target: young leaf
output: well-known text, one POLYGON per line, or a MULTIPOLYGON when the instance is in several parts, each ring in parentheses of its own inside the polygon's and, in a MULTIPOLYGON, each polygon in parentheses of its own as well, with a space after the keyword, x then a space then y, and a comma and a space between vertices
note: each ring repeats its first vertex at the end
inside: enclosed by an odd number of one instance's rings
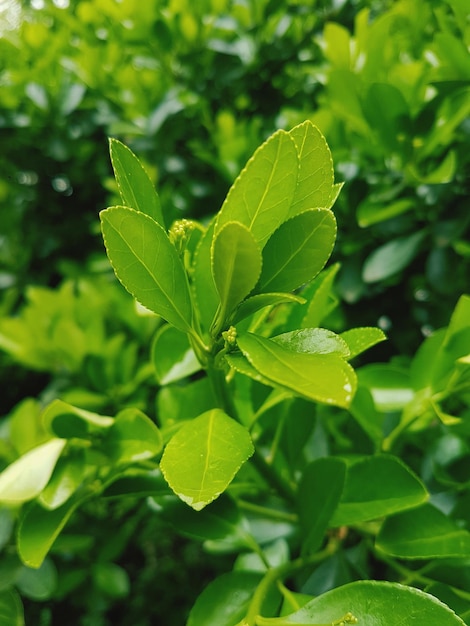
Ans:
POLYGON ((90 438, 94 433, 108 429, 114 422, 114 418, 102 415, 76 407, 59 399, 55 399, 46 408, 43 413, 43 422, 45 427, 56 436, 66 439, 71 438, 90 438))
POLYGON ((289 133, 295 143, 298 153, 300 166, 297 184, 292 204, 289 210, 289 216, 293 216, 306 210, 319 207, 324 208, 330 208, 336 198, 338 190, 333 188, 334 175, 333 164, 330 150, 324 137, 317 127, 308 120, 293 128, 289 133))
POLYGON ((119 412, 112 426, 107 432, 103 444, 103 448, 110 456, 115 464, 123 464, 134 463, 152 458, 159 454, 162 448, 162 438, 158 427, 142 412, 135 408, 127 408, 119 412))
POLYGON ((331 521, 331 526, 341 526, 374 519, 416 507, 424 503, 428 498, 428 494, 424 486, 417 476, 403 463, 396 457, 385 455, 378 455, 354 461, 348 468, 343 495, 331 521))
POLYGON ((246 226, 237 222, 227 222, 217 233, 212 244, 212 273, 220 300, 220 308, 218 314, 219 324, 221 328, 227 317, 233 310, 251 291, 257 283, 261 270, 262 262, 261 251, 253 236, 246 226))
POLYGON ((278 344, 274 341, 249 333, 238 336, 237 342, 244 355, 255 369, 265 378, 275 384, 287 389, 304 398, 322 403, 335 405, 347 408, 352 400, 356 386, 356 378, 353 368, 340 357, 334 354, 312 354, 296 352, 278 344))
POLYGON ((359 328, 354 328, 341 333, 340 337, 344 340, 349 348, 350 353, 349 358, 351 359, 371 347, 387 339, 386 336, 380 328, 370 327, 361 327, 359 328))
POLYGON ((313 279, 321 270, 331 254, 336 236, 336 223, 333 213, 327 209, 311 209, 301 213, 283 223, 273 234, 267 242, 263 250, 263 267, 257 291, 262 292, 288 292, 298 288, 313 279))
POLYGON ((163 325, 156 334, 152 346, 152 361, 154 366, 157 379, 160 385, 165 385, 183 379, 200 370, 201 366, 194 352, 189 343, 188 336, 177 329, 169 325, 163 325))
POLYGON ((428 503, 418 508, 387 518, 382 526, 376 541, 377 547, 389 554, 400 558, 415 559, 446 558, 456 557, 461 558, 470 557, 470 533, 466 530, 459 528, 457 524, 438 509, 428 503))
POLYGON ((304 304, 305 300, 300 296, 288 293, 265 293, 252 296, 243 301, 237 308, 233 320, 233 325, 252 315, 262 309, 269 306, 274 306, 286 303, 293 303, 304 304))
POLYGON ((86 469, 84 451, 81 449, 75 449, 71 448, 66 456, 59 458, 51 478, 47 485, 39 496, 39 502, 46 508, 51 510, 57 508, 67 501, 81 485, 85 477, 86 469))
POLYGON ((308 603, 298 611, 283 618, 283 624, 311 625, 324 624, 328 626, 355 623, 359 626, 396 626, 410 623, 410 616, 416 616, 416 623, 420 625, 465 626, 464 622, 448 607, 434 597, 420 590, 395 583, 371 581, 357 581, 324 593, 308 603))
POLYGON ((88 498, 88 494, 80 495, 76 492, 72 497, 60 507, 53 510, 46 510, 34 501, 21 511, 17 535, 17 544, 20 557, 23 562, 30 567, 39 568, 57 537, 77 507, 88 498))
POLYGON ((346 477, 346 463, 340 459, 334 458, 321 458, 313 461, 304 469, 298 492, 298 506, 300 527, 303 535, 302 551, 306 554, 315 552, 320 547, 332 516, 340 500, 346 477))
POLYGON ((220 409, 213 409, 184 424, 172 438, 166 447, 160 465, 161 470, 168 483, 178 497, 195 510, 200 510, 220 495, 230 483, 242 465, 253 453, 253 445, 246 429, 236 422, 220 409))
POLYGON ((311 354, 335 354, 344 358, 350 357, 350 351, 348 345, 343 338, 332 331, 321 328, 304 328, 302 329, 286 332, 271 338, 275 342, 284 347, 295 352, 311 354))
POLYGON ((216 235, 224 224, 233 221, 240 222, 250 230, 258 244, 262 248, 270 236, 287 217, 297 184, 298 160, 297 150, 291 135, 280 129, 258 148, 232 186, 220 211, 217 219, 216 230, 216 235))
POLYGON ((122 201, 124 205, 135 210, 146 214, 164 227, 164 222, 159 198, 152 182, 138 159, 129 148, 116 139, 109 139, 111 161, 122 201))
POLYGON ((112 207, 100 212, 105 244, 109 258, 117 276, 127 290, 142 304, 159 315, 175 327, 185 332, 191 328, 192 312, 188 282, 184 268, 176 250, 170 242, 165 230, 156 222, 145 214, 123 207, 112 207))
POLYGON ((219 302, 219 298, 212 274, 211 260, 212 246, 215 224, 215 218, 214 218, 201 238, 197 246, 194 257, 194 263, 192 269, 192 284, 194 291, 197 314, 203 330, 208 333, 215 316, 219 302))
POLYGON ((38 496, 48 483, 57 462, 67 442, 63 439, 54 438, 24 454, 5 469, 0 475, 0 503, 11 505, 21 504, 38 496))

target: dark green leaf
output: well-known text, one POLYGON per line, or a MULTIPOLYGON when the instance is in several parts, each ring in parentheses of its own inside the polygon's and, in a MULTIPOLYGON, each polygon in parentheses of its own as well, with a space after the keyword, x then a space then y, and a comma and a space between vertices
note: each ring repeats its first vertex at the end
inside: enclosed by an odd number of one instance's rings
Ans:
POLYGON ((302 549, 304 553, 313 553, 320 547, 332 516, 340 500, 346 477, 346 465, 341 459, 331 458, 320 458, 310 463, 303 472, 298 493, 298 501, 299 521, 303 536, 302 549))
POLYGON ((418 252, 425 235, 424 231, 419 231, 411 235, 395 239, 384 244, 369 255, 365 261, 362 274, 363 280, 367 283, 373 283, 381 281, 397 273, 409 265, 418 252))
POLYGON ((428 498, 428 494, 423 484, 404 463, 395 457, 386 455, 377 455, 356 461, 349 465, 344 489, 340 503, 335 512, 331 521, 331 526, 341 526, 374 519, 382 517, 408 509, 415 508, 424 503, 428 498))
POLYGON ((386 553, 401 558, 418 559, 456 557, 464 558, 470 556, 470 533, 466 530, 459 528, 456 523, 439 510, 429 503, 416 509, 387 518, 382 526, 377 539, 377 546, 386 553))
POLYGON ((18 594, 15 590, 11 589, 0 593, 0 626, 25 626, 23 608, 21 600, 18 594))
POLYGON ((47 406, 43 414, 43 421, 46 428, 57 436, 64 438, 90 438, 94 433, 103 432, 112 426, 115 420, 111 417, 105 416, 76 407, 61 400, 56 399, 47 406))

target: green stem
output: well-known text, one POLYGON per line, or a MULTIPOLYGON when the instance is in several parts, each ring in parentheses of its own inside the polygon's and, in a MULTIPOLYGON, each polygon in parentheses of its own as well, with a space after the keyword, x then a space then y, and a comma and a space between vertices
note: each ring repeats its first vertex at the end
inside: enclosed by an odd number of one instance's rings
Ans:
MULTIPOLYGON (((270 588, 290 575, 302 569, 320 562, 332 555, 337 549, 339 544, 336 540, 332 540, 323 550, 307 557, 302 557, 269 570, 259 584, 255 591, 249 606, 248 611, 243 622, 244 626, 262 626, 264 618, 261 617, 262 606, 270 588)), ((275 624, 271 620, 268 624, 275 624)))
POLYGON ((296 523, 298 520, 298 516, 294 514, 266 507, 249 502, 239 499, 237 501, 240 508, 241 509, 251 512, 266 518, 278 521, 282 521, 290 523, 296 523))
MULTIPOLYGON (((250 459, 257 470, 270 486, 276 490, 279 495, 289 502, 294 503, 296 500, 296 494, 293 486, 282 477, 266 460, 257 448, 250 459)), ((242 424, 227 385, 223 371, 214 367, 209 366, 207 371, 213 390, 219 406, 224 411, 242 424)))

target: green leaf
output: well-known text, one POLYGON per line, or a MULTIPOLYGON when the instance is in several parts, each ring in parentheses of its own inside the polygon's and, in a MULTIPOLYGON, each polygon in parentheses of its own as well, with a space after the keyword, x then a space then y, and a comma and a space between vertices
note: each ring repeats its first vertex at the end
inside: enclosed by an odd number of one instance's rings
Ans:
POLYGON ((402 462, 396 457, 385 455, 378 455, 354 461, 348 468, 345 485, 341 501, 333 516, 331 526, 341 526, 374 519, 419 506, 428 499, 428 494, 424 486, 415 474, 402 462))
POLYGON ((51 510, 46 510, 34 501, 21 511, 17 533, 17 544, 19 556, 24 563, 30 567, 39 568, 57 537, 77 507, 88 498, 90 494, 80 494, 76 493, 68 501, 58 508, 51 510))
POLYGON ((130 468, 125 470, 122 474, 115 476, 112 482, 108 482, 106 488, 101 494, 102 497, 111 498, 120 498, 123 496, 141 497, 150 496, 163 496, 172 494, 159 469, 145 470, 134 468, 130 468))
POLYGON ((113 563, 96 563, 92 568, 92 574, 93 580, 99 590, 100 590, 106 595, 112 598, 123 598, 129 595, 130 587, 130 582, 126 571, 121 567, 113 563))
POLYGON ((380 445, 383 439, 384 434, 383 423, 384 417, 376 409, 371 393, 368 389, 361 385, 359 379, 359 385, 353 400, 349 409, 350 413, 375 445, 375 449, 380 449, 380 445))
POLYGON ((270 338, 280 345, 296 352, 314 354, 335 354, 344 358, 350 357, 350 352, 347 344, 344 339, 332 331, 321 328, 305 328, 297 330, 291 331, 270 338))
POLYGON ((349 358, 351 359, 373 346, 387 339, 386 335, 379 328, 371 327, 361 327, 344 331, 340 336, 346 343, 349 348, 350 353, 349 358))
POLYGON ((258 148, 232 186, 220 211, 217 220, 215 233, 217 234, 224 224, 234 221, 242 223, 250 230, 258 244, 262 248, 270 236, 288 216, 290 207, 297 184, 298 158, 296 146, 290 135, 283 130, 279 130, 258 148))
POLYGON ((313 327, 317 327, 321 324, 322 320, 326 318, 337 305, 337 299, 333 291, 333 284, 337 273, 340 267, 340 264, 335 264, 322 272, 300 295, 304 296, 307 300, 308 304, 304 307, 300 307, 299 311, 300 317, 298 321, 298 325, 304 328, 313 327))
POLYGON ((249 333, 238 336, 237 342, 244 355, 250 363, 264 378, 309 400, 345 407, 349 406, 356 388, 356 379, 354 371, 342 358, 334 354, 314 354, 295 352, 271 340, 249 333))
POLYGON ((43 422, 46 428, 58 437, 65 438, 89 438, 98 432, 107 430, 115 422, 112 417, 104 416, 74 406, 61 400, 56 399, 49 404, 44 411, 43 416, 43 422))
POLYGON ((163 325, 156 334, 151 348, 152 356, 152 360, 155 370, 157 379, 160 385, 165 385, 180 380, 189 376, 200 370, 201 366, 193 350, 190 345, 187 334, 169 325, 163 325))
POLYGON ((188 281, 182 262, 175 248, 170 242, 165 230, 156 222, 145 214, 123 207, 112 207, 100 212, 103 235, 108 255, 117 276, 127 290, 143 305, 159 315, 175 327, 185 332, 191 329, 192 311, 188 281))
POLYGON ((347 616, 356 618, 358 626, 395 626, 409 624, 412 615, 417 624, 424 626, 428 624, 443 626, 465 626, 464 622, 448 607, 432 596, 420 590, 395 583, 371 581, 357 581, 329 591, 317 597, 295 613, 283 618, 282 624, 316 625, 329 626, 343 623, 348 625, 347 616))
POLYGON ((252 547, 252 541, 245 527, 244 520, 233 500, 223 493, 219 498, 200 511, 195 511, 184 504, 179 500, 174 498, 170 501, 165 501, 161 507, 159 513, 164 520, 172 525, 179 534, 200 541, 209 541, 216 542, 227 551, 238 551, 243 548, 252 547))
POLYGON ((202 329, 208 333, 215 316, 219 302, 219 298, 212 274, 211 257, 215 223, 215 217, 198 243, 194 257, 194 263, 192 269, 192 275, 196 306, 202 329))
POLYGON ((159 198, 152 182, 138 159, 130 149, 119 141, 115 139, 110 139, 109 142, 111 160, 116 180, 123 204, 128 207, 134 209, 147 215, 164 227, 164 222, 159 198))
POLYGON ((217 578, 209 584, 198 598, 190 613, 186 626, 236 626, 245 615, 254 592, 262 577, 260 573, 244 571, 232 571, 217 578))
POLYGON ((254 453, 253 445, 246 429, 232 419, 220 409, 213 409, 184 424, 172 438, 166 447, 160 465, 163 475, 177 496, 195 510, 200 510, 220 495, 232 480, 242 465, 254 453))
POLYGON ((220 308, 217 316, 219 321, 219 328, 222 328, 227 318, 238 304, 243 301, 255 286, 260 275, 262 263, 261 251, 250 231, 246 226, 237 222, 228 222, 220 228, 214 238, 212 250, 212 273, 214 281, 220 300, 220 308))
POLYGON ((346 464, 341 459, 331 458, 321 458, 313 461, 305 468, 300 482, 298 494, 298 509, 300 526, 303 537, 302 550, 304 554, 313 553, 320 547, 332 516, 340 500, 346 477, 346 464))
POLYGON ((357 220, 360 227, 364 228, 392 218, 407 212, 416 207, 416 201, 405 198, 401 198, 391 203, 383 204, 368 198, 359 205, 357 212, 357 220))
POLYGON ((17 592, 13 588, 0 593, 0 626, 25 626, 23 608, 21 600, 17 592))
POLYGON ((39 500, 40 504, 49 509, 54 509, 59 507, 70 498, 81 485, 84 479, 86 472, 85 458, 84 451, 80 449, 72 449, 68 450, 67 455, 59 458, 51 478, 44 490, 40 493, 39 500))
POLYGON ((411 385, 409 374, 406 370, 393 365, 385 364, 369 364, 357 370, 359 384, 367 388, 370 392, 373 398, 375 406, 378 410, 383 412, 401 410, 409 402, 413 399, 414 395, 411 385))
POLYGON ((34 569, 23 566, 16 577, 16 586, 23 596, 38 601, 43 601, 52 597, 57 587, 58 580, 58 576, 56 568, 50 559, 46 559, 38 569, 34 569))
POLYGON ((397 273, 409 265, 418 252, 419 247, 425 236, 422 230, 411 235, 395 239, 384 244, 372 252, 366 259, 363 267, 362 278, 367 283, 373 283, 381 281, 397 273))
POLYGON ((0 502, 9 505, 17 505, 37 497, 46 486, 51 476, 55 466, 66 444, 66 440, 55 438, 29 451, 6 468, 0 475, 0 502))
POLYGON ((298 295, 287 293, 267 293, 263 294, 258 294, 250 297, 245 300, 238 306, 233 319, 234 325, 262 309, 269 306, 276 306, 285 303, 294 303, 303 304, 305 303, 305 299, 298 295))
POLYGON ((463 558, 470 556, 470 532, 461 528, 441 511, 430 504, 426 504, 419 508, 392 516, 386 519, 382 526, 376 541, 377 547, 388 554, 401 558, 418 559, 458 557, 463 558))
POLYGON ((295 194, 289 212, 290 217, 312 208, 330 208, 337 196, 339 190, 333 185, 334 179, 334 172, 330 149, 324 137, 317 127, 308 120, 290 130, 289 134, 294 141, 298 152, 300 166, 295 194))
POLYGON ((283 223, 272 235, 267 242, 263 250, 263 267, 257 291, 264 292, 288 292, 296 289, 313 279, 321 270, 330 256, 332 251, 336 236, 336 223, 333 213, 327 209, 311 209, 301 213, 283 223))
POLYGON ((162 437, 158 428, 141 410, 133 408, 127 408, 119 412, 112 426, 108 431, 102 445, 103 449, 111 458, 114 464, 137 463, 157 456, 162 451, 162 437))

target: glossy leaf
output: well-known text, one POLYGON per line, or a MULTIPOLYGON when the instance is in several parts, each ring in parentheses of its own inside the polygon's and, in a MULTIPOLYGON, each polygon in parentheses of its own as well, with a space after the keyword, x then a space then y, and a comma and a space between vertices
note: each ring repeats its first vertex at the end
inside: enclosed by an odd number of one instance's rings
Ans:
POLYGON ((115 419, 114 423, 107 433, 102 445, 106 452, 116 465, 140 462, 157 456, 162 451, 162 436, 155 423, 151 420, 140 410, 133 408, 127 408, 119 412, 115 419))
POLYGON ((25 625, 23 608, 21 600, 17 592, 13 589, 9 589, 0 593, 0 626, 23 626, 25 625))
POLYGON ((155 336, 152 346, 152 361, 154 366, 157 379, 160 385, 166 385, 188 377, 201 369, 201 365, 189 343, 188 336, 177 329, 169 325, 164 325, 159 330, 155 336))
MULTIPOLYGON (((332 590, 315 598, 298 611, 283 618, 282 624, 317 625, 348 624, 346 616, 350 615, 356 618, 358 626, 371 626, 398 625, 410 623, 410 616, 418 617, 420 625, 435 624, 441 626, 465 626, 463 621, 448 607, 434 597, 420 590, 395 583, 371 581, 357 581, 332 590)), ((276 626, 274 620, 271 626, 276 626)))
POLYGON ((159 198, 152 182, 138 159, 129 148, 116 139, 110 139, 109 143, 111 160, 116 180, 122 200, 123 205, 146 214, 157 222, 164 227, 164 222, 159 198))
POLYGON ((256 285, 261 271, 262 261, 260 249, 249 229, 241 223, 235 222, 228 222, 221 227, 214 238, 212 250, 212 273, 214 281, 220 300, 220 308, 218 314, 220 327, 238 304, 244 300, 256 285))
POLYGON ((350 352, 349 358, 351 359, 373 346, 387 339, 383 331, 378 328, 372 327, 361 327, 359 328, 354 328, 341 333, 340 337, 346 342, 350 352))
POLYGON ((337 192, 333 185, 334 177, 333 164, 330 150, 324 137, 317 127, 308 120, 294 127, 289 133, 295 143, 298 153, 300 166, 296 190, 289 212, 290 217, 312 208, 330 208, 336 198, 337 192))
POLYGON ((414 394, 411 388, 411 384, 408 372, 406 370, 394 365, 384 364, 372 364, 362 367, 357 371, 359 383, 369 390, 373 398, 376 408, 380 411, 394 411, 403 409, 404 406, 413 399, 414 394))
POLYGON ((298 506, 300 527, 303 535, 302 549, 303 553, 313 553, 320 547, 333 514, 340 500, 346 477, 346 464, 341 459, 331 458, 321 458, 313 461, 305 468, 299 487, 298 496, 298 506))
POLYGON ((184 424, 172 438, 166 447, 160 465, 163 475, 177 496, 195 510, 200 510, 220 495, 230 483, 242 465, 253 454, 253 445, 247 431, 220 409, 213 409, 184 424))
POLYGON ((86 472, 85 458, 84 451, 80 449, 74 450, 73 448, 69 450, 67 455, 59 458, 51 478, 39 497, 39 501, 41 505, 48 509, 54 509, 59 507, 69 499, 81 485, 84 479, 86 472))
POLYGON ((332 331, 321 328, 305 328, 297 330, 291 331, 270 338, 280 345, 295 352, 315 354, 335 354, 344 358, 348 358, 350 354, 349 348, 344 339, 332 331))
POLYGON ((428 494, 424 486, 417 476, 402 462, 397 457, 385 455, 370 456, 354 462, 348 466, 346 480, 341 500, 331 520, 331 526, 341 526, 374 519, 389 515, 408 509, 415 508, 424 503, 428 498, 428 494))
POLYGON ((46 428, 58 437, 67 438, 89 438, 94 433, 107 430, 114 422, 113 418, 82 409, 74 406, 61 400, 56 399, 47 406, 43 414, 43 421, 46 428))
POLYGON ((235 324, 252 315, 262 309, 269 306, 275 306, 286 303, 286 304, 293 303, 304 304, 305 300, 300 296, 288 293, 265 293, 252 296, 243 301, 237 308, 232 322, 235 324))
POLYGON ((298 325, 303 328, 316 327, 320 325, 323 319, 327 317, 338 303, 333 291, 333 284, 337 273, 340 267, 339 264, 335 264, 323 271, 305 291, 301 293, 307 300, 308 304, 299 311, 300 317, 298 321, 298 325))
POLYGON ((262 577, 261 573, 245 571, 232 571, 217 578, 209 584, 198 598, 190 613, 186 626, 236 626, 245 615, 254 592, 262 577))
POLYGON ((67 442, 63 439, 55 438, 31 450, 19 458, 6 468, 0 475, 0 502, 4 504, 13 505, 21 504, 38 496, 47 484, 59 458, 67 442))
POLYGON ((114 563, 98 563, 100 562, 94 564, 92 571, 93 580, 99 590, 100 590, 107 596, 113 598, 124 598, 129 594, 130 588, 130 583, 128 575, 124 569, 114 563))
POLYGON ((268 240, 263 250, 263 267, 257 291, 262 292, 288 292, 296 289, 313 279, 321 270, 331 254, 336 236, 336 223, 333 213, 326 209, 311 209, 301 213, 281 224, 268 240))
POLYGON ((61 506, 53 510, 46 510, 35 502, 31 503, 21 512, 17 534, 17 541, 18 551, 22 561, 30 567, 36 568, 40 567, 54 542, 75 510, 89 495, 76 494, 61 506))
POLYGON ((212 274, 211 260, 212 244, 214 234, 215 222, 214 218, 201 238, 196 248, 192 270, 192 283, 198 315, 203 331, 208 332, 213 321, 219 304, 219 298, 212 274))
POLYGON ((459 558, 470 557, 470 533, 458 526, 455 522, 442 512, 429 503, 416 509, 398 514, 387 518, 382 526, 376 541, 377 547, 388 554, 401 558, 419 559, 458 557, 459 558))
POLYGON ((217 220, 215 233, 217 234, 224 224, 234 221, 242 223, 250 230, 258 244, 263 247, 270 236, 288 216, 290 207, 295 191, 297 183, 298 159, 296 146, 290 135, 283 130, 279 130, 270 137, 263 145, 258 148, 232 186, 220 211, 217 220))
POLYGON ((160 316, 178 329, 186 332, 191 328, 192 310, 188 282, 181 260, 175 248, 170 242, 165 230, 155 221, 143 213, 123 207, 112 207, 101 212, 100 216, 105 244, 109 258, 117 276, 127 290, 143 305, 160 316))
POLYGON ((363 280, 367 283, 373 283, 381 281, 399 272, 409 265, 418 252, 421 244, 425 236, 425 232, 419 231, 408 236, 395 239, 384 244, 369 255, 365 261, 362 274, 363 280))
POLYGON ((346 407, 350 404, 356 387, 356 379, 353 369, 340 357, 334 354, 311 354, 295 352, 271 340, 250 333, 246 333, 238 338, 238 345, 250 363, 262 376, 273 383, 289 390, 302 397, 323 403, 346 407))

